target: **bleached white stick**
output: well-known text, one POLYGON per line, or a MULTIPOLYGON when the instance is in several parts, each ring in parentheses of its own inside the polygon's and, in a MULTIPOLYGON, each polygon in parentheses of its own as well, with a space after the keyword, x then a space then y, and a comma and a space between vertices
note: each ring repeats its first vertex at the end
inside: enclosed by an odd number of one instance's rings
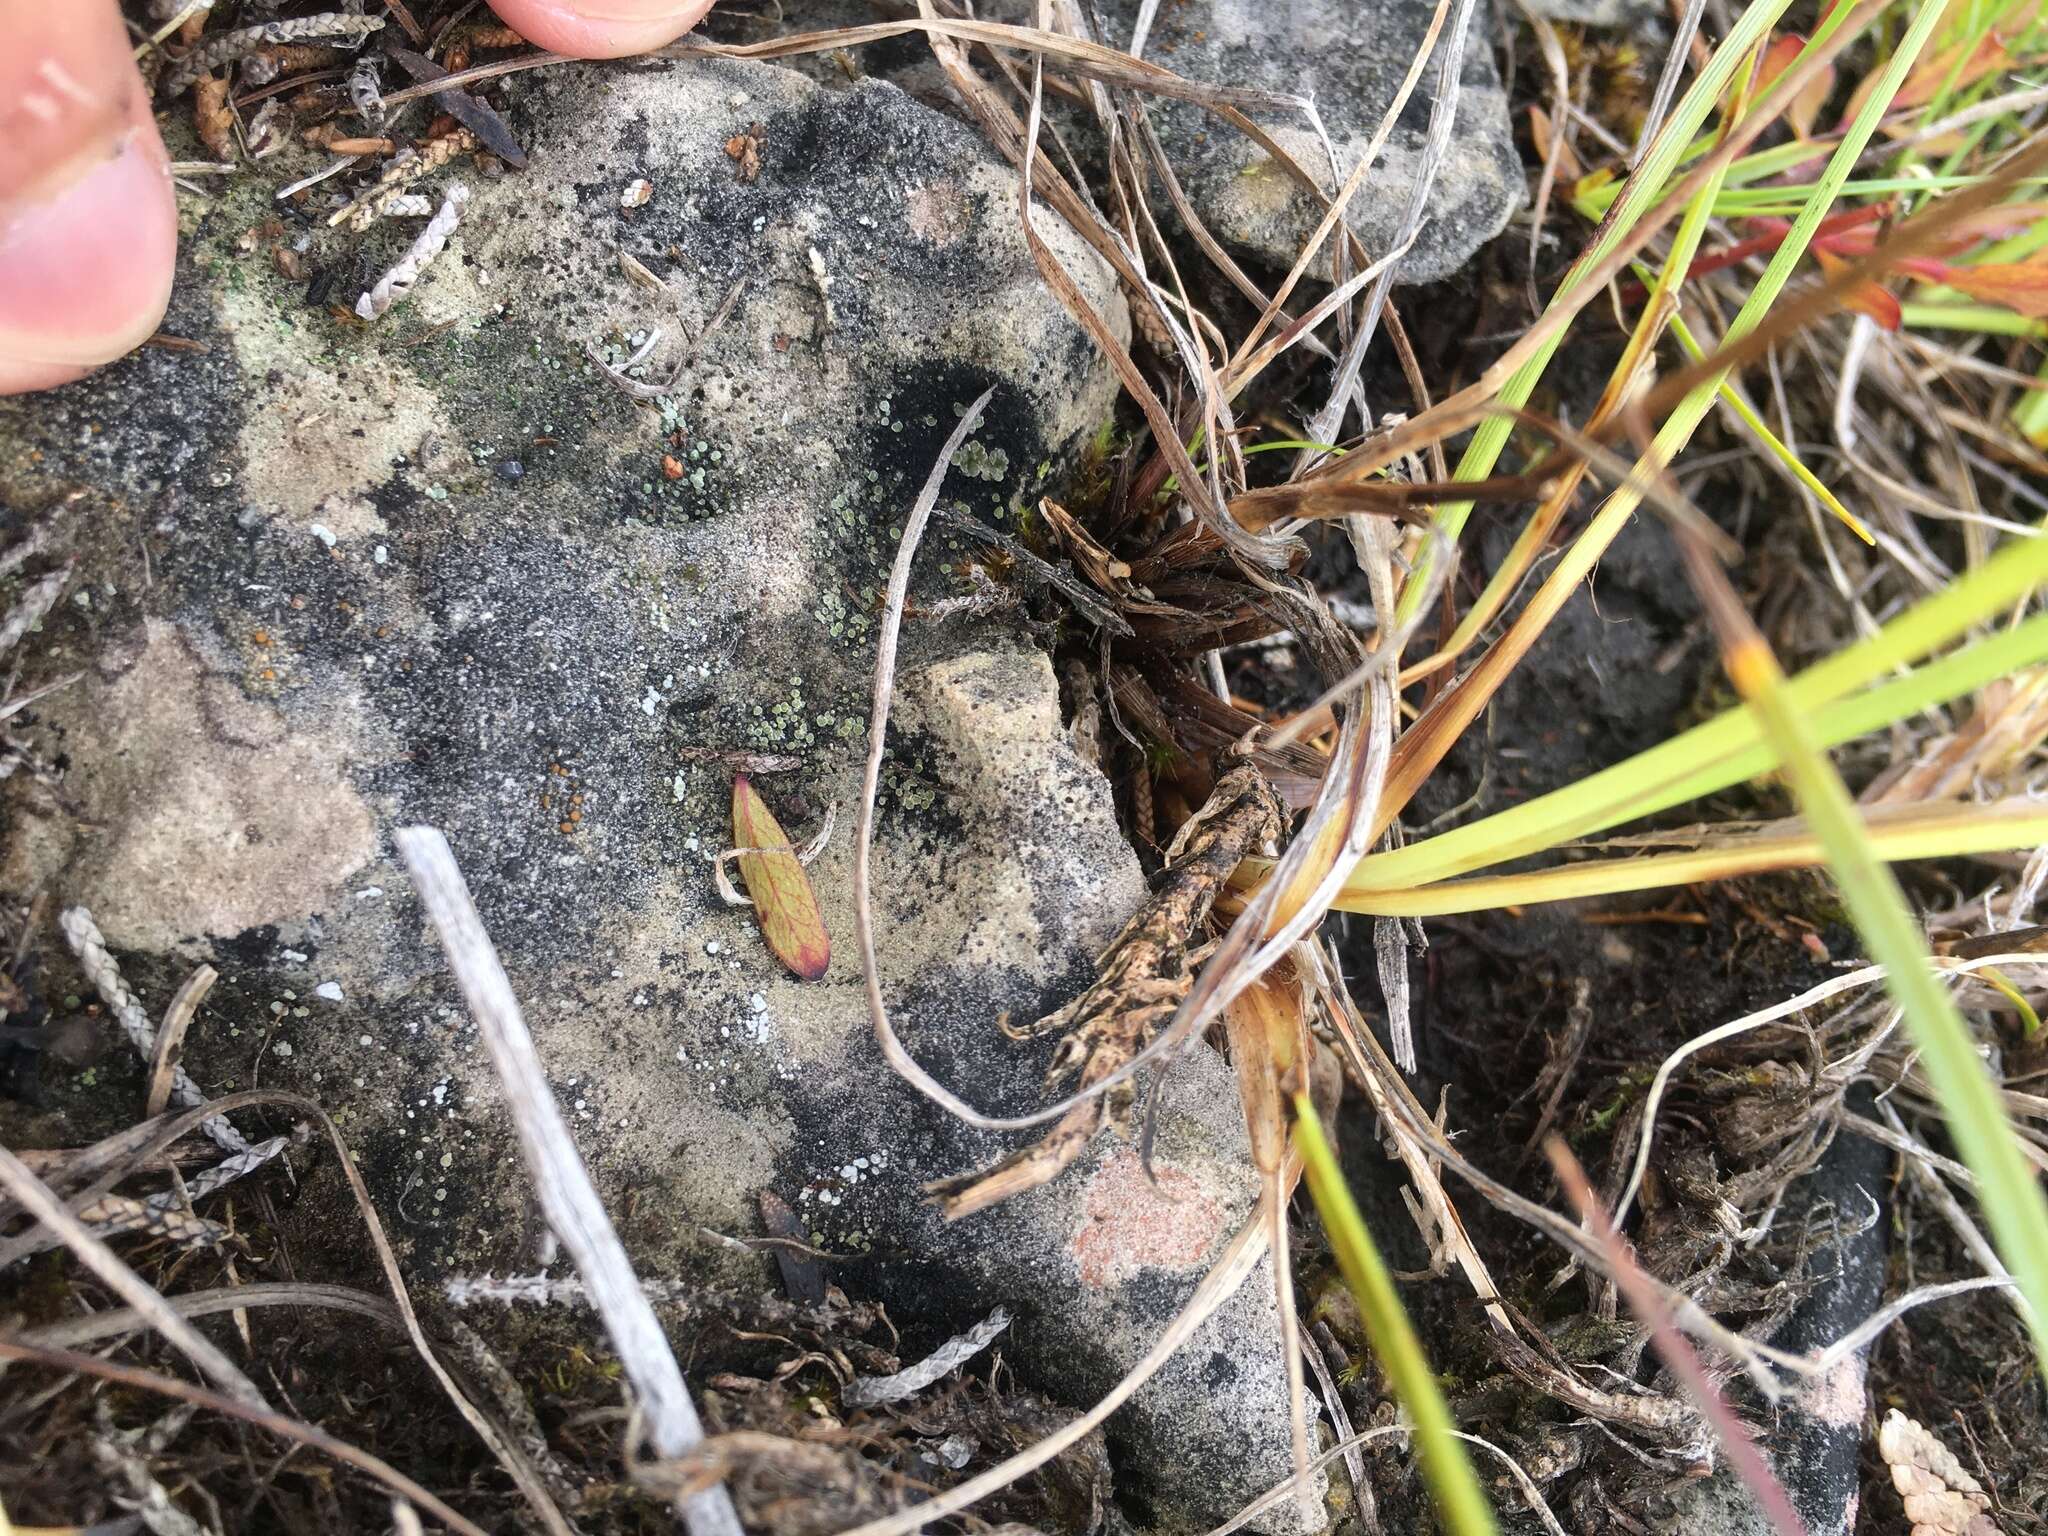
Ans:
MULTIPOLYGON (((608 1217, 551 1091, 521 1009, 444 836, 436 828, 410 827, 396 832, 396 845, 491 1053, 545 1219, 569 1252, 640 1400, 654 1447, 663 1458, 675 1458, 703 1440, 703 1429, 674 1354, 608 1217)), ((682 1501, 682 1514, 690 1536, 743 1536, 725 1486, 716 1484, 682 1501)))

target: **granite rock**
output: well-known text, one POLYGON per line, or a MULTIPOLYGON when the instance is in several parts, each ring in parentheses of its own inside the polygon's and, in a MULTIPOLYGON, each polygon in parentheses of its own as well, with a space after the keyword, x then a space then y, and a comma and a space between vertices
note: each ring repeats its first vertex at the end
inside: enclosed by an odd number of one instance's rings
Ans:
MULTIPOLYGON (((462 226, 407 299, 367 328, 336 319, 418 228, 329 229, 331 183, 291 209, 270 189, 311 167, 284 156, 188 207, 170 331, 204 350, 146 350, 63 392, 0 403, 0 531, 53 530, 25 577, 76 558, 68 596, 32 643, 33 666, 85 676, 11 722, 47 767, 9 779, 3 884, 90 906, 152 1008, 198 959, 223 973, 188 1042, 191 1070, 213 1092, 258 1082, 306 1093, 334 1109, 418 1278, 519 1268, 526 1200, 489 1066, 391 850, 395 826, 444 828, 521 995, 564 1109, 643 1273, 689 1278, 741 1263, 700 1233, 753 1234, 760 1191, 780 1193, 820 1247, 852 1256, 836 1277, 939 1332, 1006 1302, 1022 1313, 1004 1348, 1044 1388, 1080 1407, 1144 1352, 1248 1213, 1254 1185, 1230 1071, 1201 1051, 1168 1084, 1154 1186, 1122 1144, 1106 1143, 1054 1185, 951 1228, 921 1199, 922 1182, 987 1162, 1016 1141, 966 1130, 896 1081, 871 1041, 854 950, 846 824, 811 869, 837 950, 822 984, 797 982, 714 891, 710 861, 730 840, 731 750, 796 759, 755 782, 792 835, 806 838, 859 784, 877 603, 907 506, 963 406, 992 385, 995 397, 946 484, 946 501, 1011 527, 1075 464, 1112 407, 1112 376, 1039 279, 1017 226, 1012 175, 968 129, 878 82, 826 93, 792 71, 737 63, 557 68, 519 81, 509 111, 532 167, 519 176, 456 166, 473 191, 462 226), (631 400, 585 359, 586 344, 616 362, 660 330, 631 400)), ((908 1044, 940 1078, 999 1113, 1037 1106, 1048 1049, 1013 1045, 994 1026, 1069 997, 1145 890, 1099 771, 1069 741, 1050 662, 1015 615, 911 623, 882 787, 875 888, 883 983, 908 1044)), ((1258 1274, 1122 1417, 1123 1482, 1166 1528, 1211 1525, 1286 1473, 1285 1381, 1270 1281, 1258 1274)), ((1040 230, 1099 311, 1127 323, 1108 271, 1053 215, 1040 230)), ((135 1112, 107 1070, 50 1089, 77 1123, 135 1112)), ((310 1255, 356 1230, 331 1174, 300 1201, 310 1255)), ((936 528, 920 563, 919 604, 953 594, 968 550, 936 528)))
MULTIPOLYGON (((1339 162, 1335 181, 1323 143, 1300 114, 1257 113, 1274 139, 1333 195, 1377 130, 1428 29, 1435 7, 1430 0, 1271 0, 1198 0, 1159 8, 1145 57, 1193 79, 1313 98, 1339 162)), ((1510 130, 1507 99, 1494 58, 1490 9, 1474 6, 1463 58, 1457 111, 1447 150, 1431 190, 1420 234, 1400 264, 1398 281, 1423 284, 1449 278, 1502 229, 1522 200, 1524 177, 1510 130)), ((1191 103, 1161 100, 1151 106, 1164 149, 1198 214, 1217 238, 1281 269, 1290 265, 1322 216, 1322 207, 1258 146, 1191 103)), ((1347 221, 1374 257, 1391 249, 1399 233, 1426 139, 1438 68, 1433 58, 1379 155, 1375 169, 1347 209, 1347 221)), ((1107 37, 1127 46, 1139 6, 1130 0, 1105 6, 1107 37)))

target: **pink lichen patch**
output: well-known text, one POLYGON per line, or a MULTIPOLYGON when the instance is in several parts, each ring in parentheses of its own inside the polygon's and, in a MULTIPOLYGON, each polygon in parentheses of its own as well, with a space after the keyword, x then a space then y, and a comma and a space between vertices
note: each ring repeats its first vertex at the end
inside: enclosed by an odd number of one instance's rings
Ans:
POLYGON ((1866 1408, 1865 1369, 1861 1357, 1852 1356, 1842 1360, 1822 1375, 1809 1381, 1800 1395, 1799 1405, 1802 1410, 1820 1422, 1836 1428, 1854 1428, 1862 1423, 1866 1408))
POLYGON ((1147 1267, 1185 1269, 1205 1263, 1224 1223, 1225 1211, 1194 1175, 1155 1163, 1156 1183, 1147 1176, 1135 1148, 1124 1148, 1106 1160, 1090 1179, 1084 1200, 1082 1225, 1069 1246, 1083 1285, 1098 1289, 1120 1284, 1147 1267))
POLYGON ((907 223, 912 234, 935 245, 949 245, 968 232, 972 220, 971 210, 959 187, 949 178, 942 178, 934 182, 911 189, 906 196, 907 223))

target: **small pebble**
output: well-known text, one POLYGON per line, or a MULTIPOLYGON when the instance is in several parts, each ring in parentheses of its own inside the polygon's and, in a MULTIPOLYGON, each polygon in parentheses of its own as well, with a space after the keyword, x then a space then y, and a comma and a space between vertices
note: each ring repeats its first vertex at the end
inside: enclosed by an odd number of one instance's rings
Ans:
POLYGON ((498 477, 509 483, 516 483, 522 479, 525 472, 522 463, 514 458, 498 462, 495 468, 498 477))
POLYGON ((339 1003, 344 1000, 344 993, 342 988, 337 982, 329 981, 320 984, 314 990, 315 996, 327 1001, 339 1003))

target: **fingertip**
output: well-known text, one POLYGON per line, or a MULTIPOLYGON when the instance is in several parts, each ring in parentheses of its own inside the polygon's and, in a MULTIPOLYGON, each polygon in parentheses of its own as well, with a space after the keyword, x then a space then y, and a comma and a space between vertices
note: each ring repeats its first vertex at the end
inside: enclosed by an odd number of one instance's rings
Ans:
POLYGON ((133 349, 156 330, 168 305, 176 259, 177 213, 164 146, 144 108, 127 134, 72 181, 41 200, 15 206, 0 233, 0 392, 16 393, 65 383, 133 349))
POLYGON ((694 27, 711 8, 712 0, 492 0, 493 6, 505 23, 542 48, 582 58, 614 58, 642 52, 664 45, 694 27))

